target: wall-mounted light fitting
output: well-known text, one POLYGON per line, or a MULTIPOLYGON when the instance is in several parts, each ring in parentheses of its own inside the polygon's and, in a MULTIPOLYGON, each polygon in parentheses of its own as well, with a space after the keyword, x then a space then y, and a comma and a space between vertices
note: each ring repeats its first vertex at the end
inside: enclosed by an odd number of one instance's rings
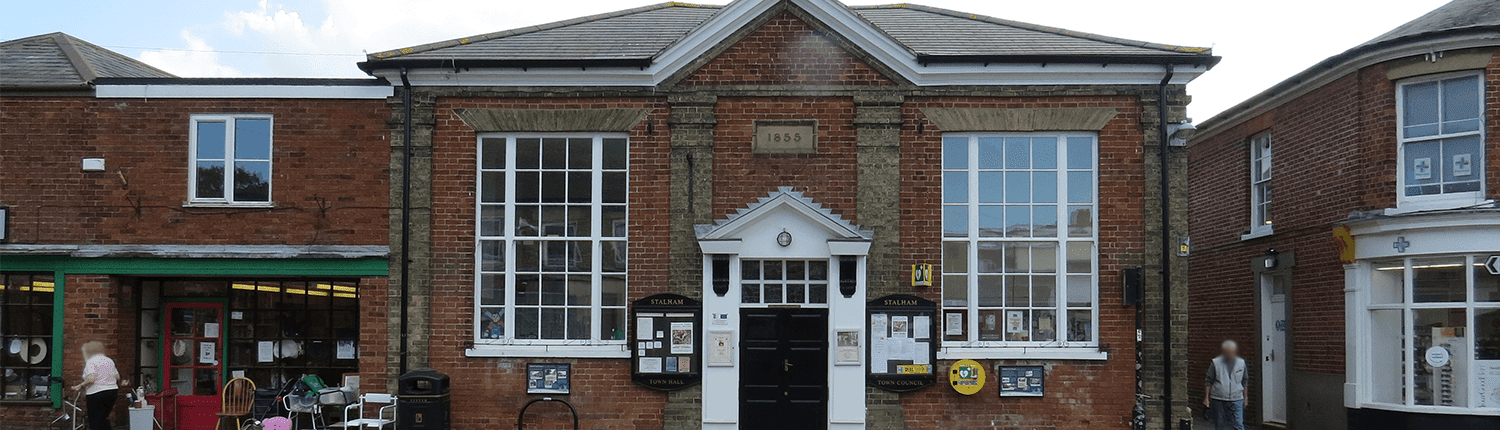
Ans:
POLYGON ((841 256, 839 262, 839 292, 846 298, 852 298, 856 291, 858 271, 857 268, 858 265, 857 258, 853 256, 841 256))
POLYGON ((776 239, 778 244, 783 247, 789 246, 792 242, 793 238, 791 234, 784 229, 778 234, 776 239))
POLYGON ((1265 254, 1264 265, 1265 269, 1272 269, 1276 268, 1279 263, 1279 252, 1273 248, 1267 250, 1265 254))
POLYGON ((1197 127, 1188 120, 1185 120, 1178 124, 1167 124, 1167 130, 1169 137, 1168 142, 1169 146, 1178 147, 1183 147, 1187 146, 1187 141, 1197 134, 1197 127))

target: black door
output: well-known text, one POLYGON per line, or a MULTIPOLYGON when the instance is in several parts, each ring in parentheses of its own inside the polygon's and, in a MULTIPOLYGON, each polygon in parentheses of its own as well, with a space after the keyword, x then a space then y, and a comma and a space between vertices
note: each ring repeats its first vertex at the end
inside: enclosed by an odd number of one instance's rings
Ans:
POLYGON ((828 309, 743 309, 741 322, 742 326, 740 393, 740 429, 827 429, 828 365, 828 309))

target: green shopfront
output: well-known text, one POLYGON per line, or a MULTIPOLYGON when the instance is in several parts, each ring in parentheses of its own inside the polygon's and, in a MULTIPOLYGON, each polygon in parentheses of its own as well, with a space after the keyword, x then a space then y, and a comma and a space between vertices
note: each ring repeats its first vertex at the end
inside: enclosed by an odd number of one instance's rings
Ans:
MULTIPOLYGON (((158 417, 168 429, 212 429, 220 406, 219 391, 230 378, 247 377, 259 388, 279 388, 305 375, 317 375, 332 385, 358 382, 362 351, 378 347, 387 319, 370 317, 374 312, 384 316, 387 263, 385 246, 342 246, 310 252, 306 249, 181 249, 138 252, 104 247, 69 246, 65 249, 12 250, 0 256, 0 402, 6 408, 32 406, 49 411, 62 405, 62 385, 51 383, 51 375, 76 382, 84 361, 77 349, 85 342, 99 339, 133 387, 143 388, 151 401, 176 407, 157 409, 158 417), (361 317, 379 330, 361 329, 361 317)), ((385 354, 376 352, 368 355, 383 363, 385 354)))

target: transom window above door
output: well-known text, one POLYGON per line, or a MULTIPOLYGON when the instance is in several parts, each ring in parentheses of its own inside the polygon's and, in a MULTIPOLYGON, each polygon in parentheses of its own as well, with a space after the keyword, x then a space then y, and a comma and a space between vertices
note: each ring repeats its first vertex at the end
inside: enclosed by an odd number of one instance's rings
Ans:
POLYGON ((627 139, 624 135, 486 136, 479 138, 477 220, 475 336, 478 347, 527 345, 588 346, 609 345, 621 352, 625 337, 627 294, 627 139))
POLYGON ((789 304, 828 305, 828 260, 741 260, 741 282, 742 304, 789 304))

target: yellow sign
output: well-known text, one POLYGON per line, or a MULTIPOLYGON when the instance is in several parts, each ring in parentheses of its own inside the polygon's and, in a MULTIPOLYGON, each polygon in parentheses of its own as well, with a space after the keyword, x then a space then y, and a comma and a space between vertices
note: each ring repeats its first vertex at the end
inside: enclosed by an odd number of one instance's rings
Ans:
POLYGON ((983 366, 978 362, 971 360, 960 360, 953 365, 950 369, 949 377, 952 388, 960 394, 969 395, 975 394, 982 390, 985 380, 985 372, 983 366))
POLYGON ((931 287, 933 284, 933 266, 930 264, 917 264, 912 266, 912 286, 917 287, 931 287))
POLYGON ((1345 226, 1339 226, 1334 228, 1333 235, 1339 250, 1340 262, 1346 264, 1351 264, 1357 262, 1355 240, 1349 227, 1345 226))
POLYGON ((931 365, 897 365, 897 374, 927 374, 931 373, 931 365))

